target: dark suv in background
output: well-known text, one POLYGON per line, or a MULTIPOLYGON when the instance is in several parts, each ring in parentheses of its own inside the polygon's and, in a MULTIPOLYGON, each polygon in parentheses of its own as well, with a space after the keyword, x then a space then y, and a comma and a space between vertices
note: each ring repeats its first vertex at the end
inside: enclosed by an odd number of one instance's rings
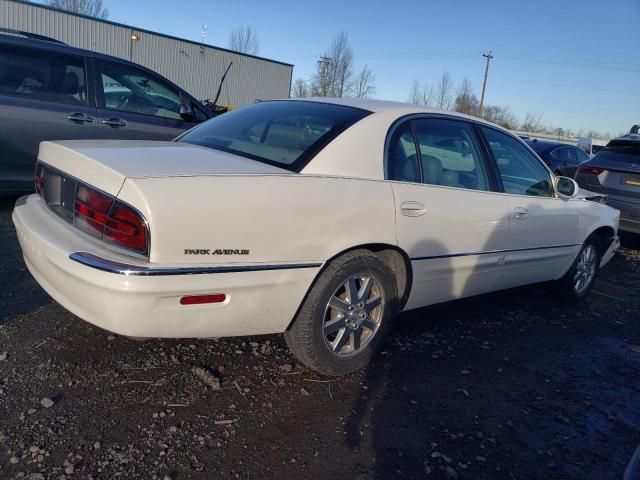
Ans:
POLYGON ((573 178, 575 174, 578 166, 579 165, 589 160, 589 156, 582 150, 576 146, 552 141, 548 141, 533 139, 525 139, 525 141, 549 167, 556 174, 573 178))
POLYGON ((609 205, 620 210, 620 230, 640 234, 640 135, 634 125, 629 134, 612 140, 590 160, 580 165, 575 176, 576 182, 584 189, 602 194, 607 195, 609 205))
POLYGON ((202 104, 170 81, 142 66, 114 57, 72 47, 57 41, 29 33, 0 30, 0 194, 33 190, 33 175, 39 142, 45 140, 82 139, 126 139, 171 140, 184 131, 214 116, 202 104))

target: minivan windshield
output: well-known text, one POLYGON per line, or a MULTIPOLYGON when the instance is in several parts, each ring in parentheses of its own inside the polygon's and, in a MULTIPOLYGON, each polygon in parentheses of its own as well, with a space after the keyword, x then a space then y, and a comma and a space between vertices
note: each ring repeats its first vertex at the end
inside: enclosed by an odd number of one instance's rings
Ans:
POLYGON ((372 112, 357 108, 313 101, 268 101, 245 106, 214 118, 178 137, 177 141, 211 148, 239 155, 293 171, 299 172, 316 153, 347 128, 372 112))

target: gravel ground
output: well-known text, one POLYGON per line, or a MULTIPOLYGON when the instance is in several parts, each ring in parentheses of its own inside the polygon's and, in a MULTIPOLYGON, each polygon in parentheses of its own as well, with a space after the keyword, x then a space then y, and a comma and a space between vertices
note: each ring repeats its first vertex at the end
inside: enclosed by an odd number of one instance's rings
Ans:
POLYGON ((548 290, 540 287, 501 293, 401 315, 386 350, 366 369, 338 379, 321 378, 295 361, 279 336, 215 340, 154 340, 138 342, 98 329, 66 312, 41 290, 24 267, 10 219, 12 200, 0 201, 0 478, 172 478, 244 478, 462 479, 619 478, 640 439, 640 254, 637 238, 631 238, 602 275, 588 302, 569 307, 549 299, 548 290))

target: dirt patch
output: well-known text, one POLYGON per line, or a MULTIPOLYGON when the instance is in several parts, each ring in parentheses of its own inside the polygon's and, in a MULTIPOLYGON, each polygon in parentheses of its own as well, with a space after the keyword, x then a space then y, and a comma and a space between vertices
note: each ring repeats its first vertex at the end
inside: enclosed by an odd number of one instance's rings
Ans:
POLYGON ((115 336, 77 319, 44 295, 23 266, 6 204, 0 208, 0 478, 319 478, 389 479, 394 478, 528 479, 551 478, 619 478, 640 439, 640 252, 624 248, 602 273, 598 290, 614 298, 592 296, 588 302, 572 306, 555 303, 544 288, 518 290, 411 312, 400 317, 386 350, 362 371, 337 379, 321 378, 295 362, 279 336, 216 340, 151 340, 143 343, 115 336))

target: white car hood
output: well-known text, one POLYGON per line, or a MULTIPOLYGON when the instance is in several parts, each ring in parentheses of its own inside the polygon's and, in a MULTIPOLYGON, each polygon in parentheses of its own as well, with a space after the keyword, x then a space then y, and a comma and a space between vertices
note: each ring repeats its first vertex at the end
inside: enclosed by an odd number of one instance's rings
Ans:
POLYGON ((225 152, 204 147, 184 143, 153 141, 84 140, 74 141, 41 142, 38 159, 108 193, 116 195, 126 178, 140 178, 212 175, 291 174, 287 170, 225 152))

